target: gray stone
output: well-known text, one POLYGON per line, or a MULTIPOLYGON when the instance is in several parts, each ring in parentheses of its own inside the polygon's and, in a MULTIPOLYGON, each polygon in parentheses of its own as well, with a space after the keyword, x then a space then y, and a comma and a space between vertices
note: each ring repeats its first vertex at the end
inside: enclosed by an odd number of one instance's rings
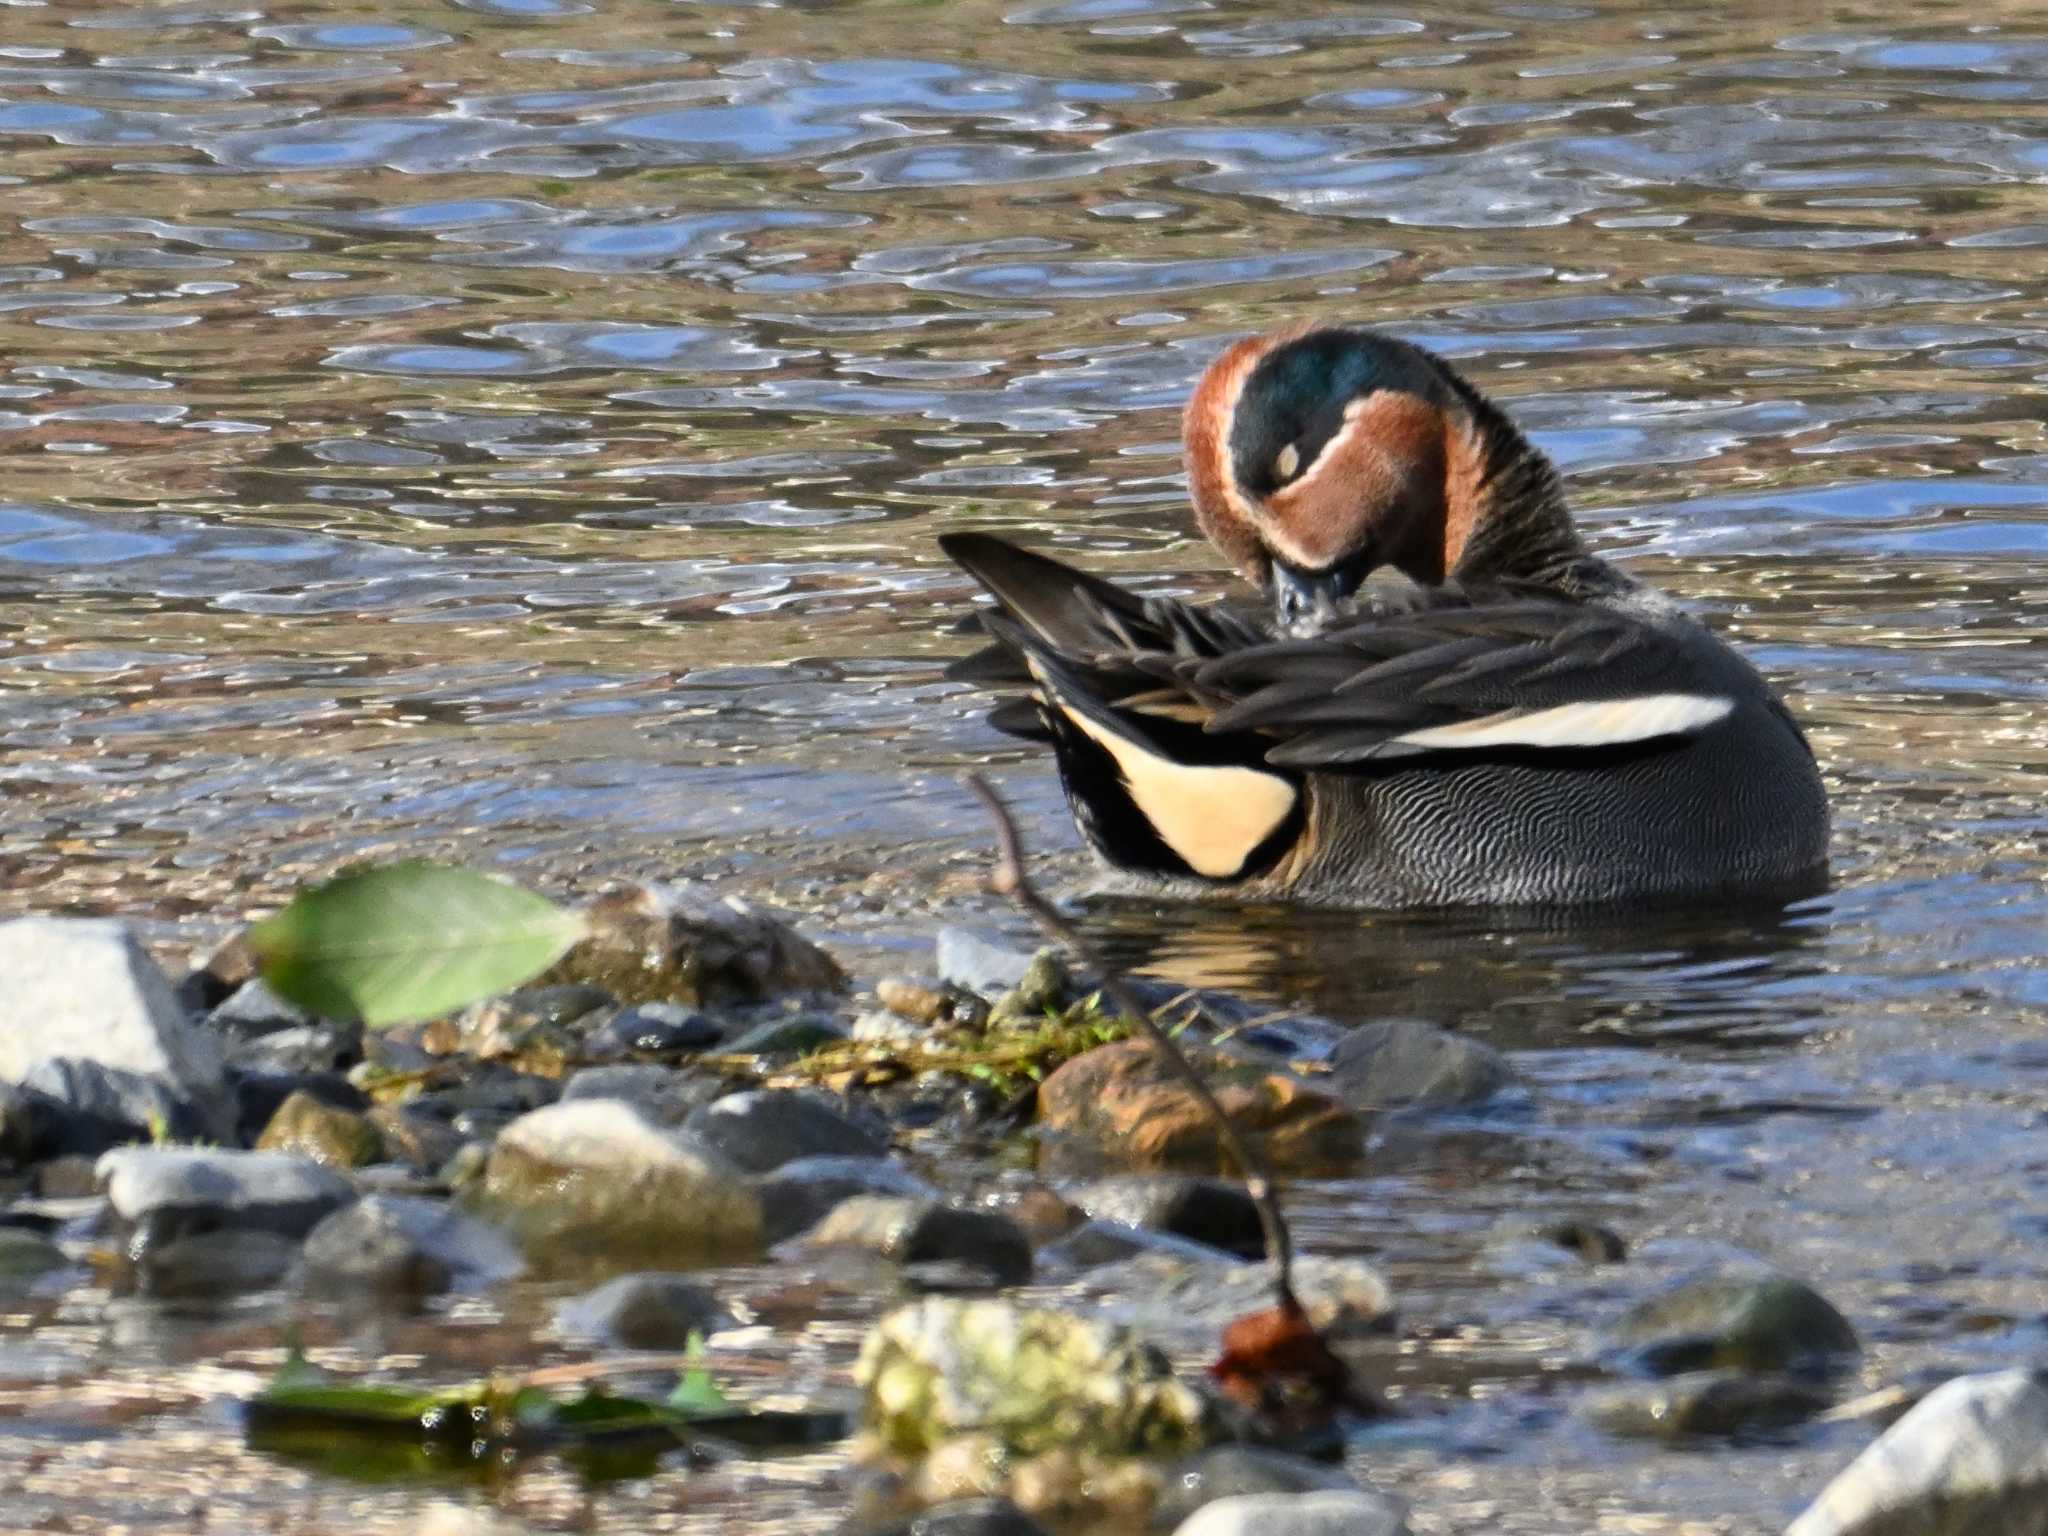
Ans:
POLYGON ((207 1014, 207 1025, 218 1031, 247 1039, 316 1024, 314 1016, 276 994, 259 977, 245 982, 207 1014))
POLYGON ((170 984, 126 924, 117 920, 32 917, 0 923, 0 1081, 18 1082, 44 1057, 68 1057, 131 1073, 161 1078, 197 1106, 212 1136, 226 1141, 234 1132, 233 1107, 218 1043, 189 1021, 170 984))
POLYGON ((690 1114, 728 1093, 729 1083, 715 1074, 686 1072, 656 1064, 621 1063, 587 1067, 572 1074, 561 1095, 563 1102, 605 1098, 631 1102, 653 1119, 665 1125, 681 1124, 690 1114))
POLYGON ((191 1141, 205 1139, 212 1128, 202 1107, 160 1077, 109 1067, 94 1061, 69 1058, 45 1058, 23 1075, 20 1087, 41 1096, 50 1113, 38 1157, 59 1154, 94 1154, 133 1142, 163 1139, 191 1141))
POLYGON ((1101 1220, 1162 1231, 1246 1257, 1262 1257, 1266 1245, 1256 1206, 1242 1184, 1215 1178, 1167 1175, 1138 1175, 1097 1180, 1070 1192, 1068 1197, 1090 1216, 1101 1220))
POLYGON ((722 1026, 703 1013, 672 1003, 652 1002, 625 1008, 590 1033, 585 1043, 586 1056, 600 1060, 626 1056, 677 1056, 705 1051, 719 1045, 725 1035, 722 1026))
POLYGON ((2017 1370, 1957 1377, 1927 1395, 1852 1462, 1790 1526, 1785 1536, 2048 1536, 2048 1370, 2017 1370))
POLYGON ((229 1065, 243 1072, 292 1074, 343 1072, 361 1060, 362 1046, 360 1032, 350 1027, 324 1023, 311 1023, 281 1028, 249 1039, 232 1042, 228 1048, 229 1065))
POLYGON ((1690 1373, 1654 1382, 1630 1382, 1595 1392, 1582 1409, 1590 1420, 1611 1434, 1671 1442, 1700 1437, 1726 1437, 1798 1424, 1831 1407, 1832 1395, 1810 1380, 1778 1374, 1758 1375, 1732 1369, 1690 1373))
POLYGON ((889 1148, 886 1137, 856 1122, 819 1096, 792 1090, 755 1090, 722 1097, 690 1114, 684 1122, 685 1132, 746 1172, 765 1173, 799 1158, 823 1155, 885 1157, 889 1148))
POLYGON ((1861 1351, 1854 1329, 1828 1301, 1800 1280, 1736 1267, 1690 1276, 1632 1308, 1607 1335, 1608 1347, 1626 1354, 1631 1365, 1661 1377, 1699 1370, 1730 1368, 1758 1373, 1785 1372, 1812 1374, 1836 1369, 1861 1351))
POLYGON ((750 1256, 759 1250, 762 1221, 759 1198, 742 1173, 722 1156, 658 1125, 632 1106, 615 1100, 588 1100, 552 1105, 517 1119, 500 1134, 467 1198, 514 1233, 532 1258, 553 1264, 586 1265, 595 1257, 621 1266, 636 1261, 672 1262, 679 1257, 750 1256))
POLYGON ((50 1271, 65 1267, 69 1262, 61 1249, 38 1233, 17 1227, 0 1227, 0 1287, 17 1288, 50 1271))
POLYGON ((936 966, 944 983, 994 999, 1022 984, 1033 957, 1033 952, 992 941, 963 928, 952 926, 941 928, 936 939, 936 966))
POLYGON ((764 1211, 766 1241, 774 1244, 809 1229, 840 1203, 857 1195, 890 1195, 931 1200, 939 1199, 938 1190, 905 1168, 883 1157, 822 1155, 800 1158, 786 1163, 755 1181, 764 1211))
POLYGON ((1247 1494, 1220 1499, 1203 1506, 1179 1526, 1175 1536, 1409 1536, 1405 1505, 1384 1495, 1366 1491, 1247 1494))
POLYGON ((127 1148, 106 1153, 97 1164, 97 1175, 116 1217, 133 1227, 147 1226, 153 1241, 169 1241, 184 1234, 230 1228, 268 1231, 294 1239, 302 1237, 324 1216, 355 1199, 355 1187, 346 1177, 303 1158, 274 1153, 209 1149, 127 1148))
POLYGON ((960 1263, 986 1274, 996 1285, 1019 1285, 1030 1278, 1033 1265, 1030 1243, 1014 1222, 995 1212, 947 1206, 939 1202, 887 1196, 863 1195, 844 1200, 798 1241, 805 1247, 849 1246, 864 1249, 905 1265, 960 1263))
POLYGON ((562 1302, 554 1313, 554 1332, 563 1339, 586 1345, 641 1350, 679 1351, 687 1346, 692 1335, 706 1335, 734 1325, 734 1320, 708 1288, 681 1275, 662 1272, 643 1272, 620 1276, 591 1291, 562 1302))
POLYGON ((1146 1254, 1163 1255, 1193 1263, 1241 1263, 1239 1256, 1165 1232, 1114 1222, 1092 1220, 1039 1251, 1040 1262, 1051 1271, 1076 1271, 1121 1263, 1146 1254))
POLYGON ((298 1254, 298 1242, 276 1232, 241 1226, 183 1234, 166 1241, 146 1243, 132 1252, 134 1285, 137 1294, 158 1299, 199 1301, 272 1288, 282 1282, 298 1254))
POLYGON ((1512 1072, 1502 1054, 1479 1042, 1413 1019, 1392 1019, 1357 1026, 1338 1041, 1329 1060, 1330 1072, 1317 1083, 1357 1107, 1435 1106, 1473 1103, 1491 1096, 1512 1081, 1512 1072))
POLYGON ((826 1046, 843 1042, 848 1035, 834 1020, 817 1015, 801 1015, 771 1020, 755 1025, 721 1046, 722 1053, 736 1055, 799 1056, 826 1046))
POLYGON ((308 1233, 300 1258, 302 1284, 316 1290, 417 1298, 446 1291, 478 1289, 515 1276, 524 1267, 516 1249, 501 1232, 439 1200, 377 1192, 328 1216, 308 1233))
POLYGON ((1160 1496, 1154 1507, 1151 1523, 1153 1530, 1172 1531, 1198 1509, 1220 1499, 1258 1494, 1296 1494, 1319 1491, 1360 1492, 1359 1485, 1338 1465, 1313 1461, 1284 1451, 1248 1445, 1223 1445, 1192 1455, 1166 1469, 1160 1496))

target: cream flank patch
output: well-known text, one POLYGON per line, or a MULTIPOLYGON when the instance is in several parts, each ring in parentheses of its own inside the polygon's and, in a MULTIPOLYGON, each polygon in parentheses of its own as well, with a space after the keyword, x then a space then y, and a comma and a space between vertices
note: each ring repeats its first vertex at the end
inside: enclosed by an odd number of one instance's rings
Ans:
POLYGON ((1297 791, 1285 778, 1239 766, 1208 766, 1177 763, 1112 732, 1064 707, 1065 717, 1109 753, 1118 766, 1132 800, 1165 845, 1199 875, 1221 879, 1239 874, 1250 855, 1278 828, 1294 807, 1297 791))
POLYGON ((1547 748, 1580 748, 1628 744, 1697 730, 1723 719, 1735 706, 1729 698, 1679 693, 1662 693, 1610 700, 1566 704, 1539 710, 1509 710, 1454 724, 1406 733, 1392 740, 1409 746, 1453 750, 1508 746, 1547 748))

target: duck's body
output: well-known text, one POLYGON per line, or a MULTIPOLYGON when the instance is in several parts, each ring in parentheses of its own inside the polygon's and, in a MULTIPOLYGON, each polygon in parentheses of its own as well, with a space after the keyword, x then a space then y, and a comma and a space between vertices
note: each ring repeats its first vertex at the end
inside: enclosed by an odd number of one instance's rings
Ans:
POLYGON ((1461 904, 1590 904, 1813 889, 1825 879, 1828 809, 1811 751, 1761 675, 1695 620, 1587 552, 1564 514, 1554 472, 1496 411, 1431 355, 1364 331, 1321 331, 1259 338, 1232 349, 1209 370, 1189 409, 1187 453, 1199 520, 1212 539, 1277 600, 1272 617, 1144 598, 986 535, 953 536, 943 545, 999 602, 983 622, 998 644, 960 674, 1033 687, 1036 718, 999 710, 999 723, 1052 741, 1075 818, 1119 890, 1385 908, 1461 904), (1415 584, 1396 602, 1358 605, 1352 598, 1367 571, 1393 564, 1415 584))

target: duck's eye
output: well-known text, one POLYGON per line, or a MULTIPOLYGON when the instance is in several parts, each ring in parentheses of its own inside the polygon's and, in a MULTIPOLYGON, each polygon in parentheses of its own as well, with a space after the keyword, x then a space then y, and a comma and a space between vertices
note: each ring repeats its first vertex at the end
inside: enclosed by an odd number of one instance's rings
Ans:
POLYGON ((1274 462, 1274 471, 1277 480, 1283 483, 1293 478, 1300 466, 1300 454, 1296 445, 1291 442, 1281 449, 1274 462))

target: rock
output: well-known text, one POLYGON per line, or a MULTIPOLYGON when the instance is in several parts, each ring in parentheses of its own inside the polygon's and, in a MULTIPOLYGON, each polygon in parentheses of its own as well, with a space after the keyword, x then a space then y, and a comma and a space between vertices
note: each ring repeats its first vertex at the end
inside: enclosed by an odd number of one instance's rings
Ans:
POLYGON ((1161 1231, 1245 1257, 1262 1257, 1266 1247, 1256 1205, 1242 1184, 1221 1179, 1186 1176, 1160 1175, 1123 1177, 1094 1181, 1071 1192, 1071 1197, 1091 1218, 1161 1231))
POLYGON ((1957 1377, 1928 1394, 1853 1461, 1788 1528, 1785 1536, 2044 1536, 2048 1531, 2048 1370, 2013 1370, 1957 1377))
POLYGON ((97 1175, 116 1218, 132 1227, 145 1228, 151 1241, 166 1242, 190 1232, 204 1233, 226 1228, 266 1231, 293 1239, 302 1238, 322 1217, 355 1199, 355 1189, 347 1178, 306 1159, 277 1153, 207 1149, 125 1148, 106 1153, 97 1164, 97 1175))
POLYGON ((428 1506, 420 1512, 417 1523, 411 1528, 411 1536, 531 1536, 531 1528, 514 1519, 468 1505, 442 1502, 428 1506))
POLYGON ((927 1510, 907 1520, 863 1530, 859 1536, 1046 1536, 1044 1529, 1010 1502, 1000 1499, 970 1499, 951 1502, 927 1510))
POLYGON ((454 1049, 479 1061, 496 1061, 541 1078, 560 1079, 584 1056, 585 1020, 594 1027, 598 1011, 613 1006, 612 995, 597 987, 574 983, 521 989, 471 1006, 456 1019, 454 1049))
POLYGON ((1174 1377, 1164 1355, 1125 1330, 1064 1313, 1019 1307, 1003 1301, 930 1297, 884 1316, 869 1332, 855 1368, 866 1427, 889 1452, 916 1458, 958 1437, 989 1438, 1000 1449, 1024 1456, 1055 1450, 1107 1456, 1185 1453, 1206 1442, 1211 1431, 1202 1398, 1174 1377))
POLYGON ((374 1106, 368 1113, 368 1121, 377 1130, 388 1154, 423 1172, 436 1172, 466 1143, 462 1133, 454 1129, 449 1119, 402 1104, 374 1106))
MULTIPOLYGON (((1097 1047, 1061 1064, 1039 1085, 1039 1119, 1049 1131, 1079 1138, 1144 1168, 1186 1165, 1220 1166, 1225 1160, 1212 1119, 1199 1102, 1146 1043, 1132 1040, 1097 1047)), ((1289 1076, 1210 1058, 1206 1065, 1211 1088, 1237 1132, 1262 1147, 1268 1160, 1281 1169, 1314 1169, 1353 1165, 1363 1157, 1364 1123, 1341 1102, 1289 1076)))
POLYGON ((165 1241, 150 1242, 131 1250, 135 1293, 157 1299, 202 1301, 271 1288, 281 1283, 298 1255, 298 1242, 273 1231, 232 1227, 192 1232, 165 1241))
MULTIPOLYGON (((1132 1260, 1120 1278, 1127 1297, 1116 1305, 1141 1328, 1162 1333, 1189 1330, 1214 1335, 1235 1319, 1271 1306, 1271 1277, 1265 1266, 1229 1259, 1218 1262, 1191 1261, 1177 1256, 1148 1255, 1132 1260)), ((1394 1298, 1384 1277, 1363 1259, 1318 1255, 1296 1255, 1293 1271, 1294 1288, 1312 1324, 1334 1340, 1390 1332, 1395 1320, 1394 1298)))
POLYGON ((234 1134, 233 1110, 218 1043, 190 1022, 166 978, 131 931, 119 920, 29 917, 0 924, 0 1081, 20 1082, 37 1062, 52 1057, 76 1059, 123 1072, 162 1079, 196 1107, 208 1134, 224 1141, 234 1134))
POLYGON ((1349 1104, 1368 1108, 1467 1104, 1484 1100, 1511 1083, 1513 1075, 1504 1056, 1487 1045, 1414 1019, 1392 1019, 1360 1025, 1339 1039, 1329 1059, 1329 1074, 1318 1080, 1349 1104))
POLYGON ((328 1102, 315 1093, 302 1088, 292 1092, 269 1119, 256 1143, 257 1149, 295 1154, 332 1168, 355 1168, 382 1161, 387 1154, 381 1134, 366 1114, 328 1102))
POLYGON ((684 1122, 684 1132, 746 1172, 765 1173, 798 1158, 817 1156, 886 1157, 889 1145, 885 1136, 853 1120, 818 1095, 793 1090, 756 1090, 724 1096, 690 1114, 684 1122))
POLYGON ((1251 1494, 1222 1498, 1202 1507, 1180 1525, 1174 1536, 1408 1536, 1405 1505, 1378 1493, 1332 1490, 1291 1494, 1283 1493, 1251 1494))
POLYGON ((307 1236, 300 1257, 300 1282, 311 1290, 417 1298, 452 1290, 476 1290, 516 1276, 524 1266, 514 1246, 496 1229, 438 1200, 378 1192, 324 1218, 307 1236))
POLYGON ((599 1061, 625 1057, 673 1057, 701 1052, 717 1047, 724 1038, 724 1029, 707 1015, 677 1004, 656 1002, 624 1008, 590 1033, 585 1042, 586 1058, 599 1061))
POLYGON ((1073 983, 1063 961, 1056 950, 1045 947, 1032 956, 1016 984, 996 999, 991 1011, 991 1021, 997 1024, 1034 1022, 1064 1009, 1072 998, 1073 983))
POLYGON ((1022 1170, 1010 1170, 976 1192, 974 1203, 983 1209, 999 1212, 1017 1223, 1036 1247, 1056 1240, 1077 1229, 1086 1219, 1085 1213, 1062 1197, 1054 1188, 1022 1170))
POLYGON ((764 1212, 764 1238, 775 1244, 811 1228, 844 1200, 861 1195, 889 1195, 937 1201, 939 1191, 903 1167, 882 1157, 812 1156, 789 1161, 755 1182, 764 1212))
POLYGON ((1032 951, 1014 948, 982 937, 966 929, 949 925, 939 931, 936 941, 936 967, 944 983, 993 999, 1019 986, 1034 956, 1032 951))
POLYGON ((558 1261, 597 1258, 622 1266, 636 1259, 670 1263, 681 1257, 750 1257, 759 1250, 762 1219, 759 1198, 739 1170, 719 1155, 655 1124, 632 1106, 610 1099, 557 1104, 531 1113, 507 1126, 492 1148, 481 1177, 468 1194, 482 1212, 514 1232, 531 1256, 558 1261))
POLYGON ((110 1067, 94 1061, 71 1058, 45 1058, 23 1075, 20 1087, 40 1095, 48 1111, 39 1157, 60 1154, 90 1155, 139 1141, 194 1141, 206 1139, 213 1128, 204 1108, 160 1077, 110 1067))
POLYGON ((877 1001, 892 1014, 915 1025, 932 1026, 951 1014, 951 999, 942 991, 905 977, 887 977, 877 982, 874 990, 877 1001))
POLYGON ((1829 1408, 1833 1397, 1810 1380, 1777 1374, 1757 1375, 1735 1369, 1689 1373, 1659 1381, 1626 1383, 1595 1393, 1583 1406, 1588 1418, 1610 1434, 1675 1442, 1697 1436, 1728 1436, 1800 1423, 1829 1408))
POLYGON ((1627 1256, 1626 1242, 1610 1228, 1590 1220, 1571 1218, 1535 1220, 1508 1217, 1496 1225, 1487 1245, 1488 1260, 1496 1271, 1515 1274, 1538 1273, 1564 1268, 1622 1262, 1627 1256))
POLYGON ((624 1003, 671 1002, 700 1007, 728 1003, 750 1004, 792 994, 836 994, 846 983, 839 965, 775 915, 732 897, 717 899, 700 890, 669 886, 637 888, 605 895, 585 908, 590 931, 542 980, 546 983, 582 982, 603 988, 624 1003))
POLYGON ((562 1302, 554 1313, 554 1332, 562 1338, 583 1345, 640 1350, 682 1351, 693 1335, 706 1335, 734 1325, 734 1320, 708 1288, 674 1273, 644 1272, 620 1276, 591 1291, 562 1302))
POLYGON ((580 1069, 569 1078, 562 1093, 562 1102, 604 1098, 623 1100, 640 1108, 648 1117, 664 1125, 679 1125, 696 1111, 726 1095, 731 1087, 727 1079, 714 1074, 686 1072, 651 1063, 620 1063, 580 1069))
POLYGON ((0 1083, 0 1167, 8 1164, 25 1165, 49 1155, 58 1138, 61 1109, 44 1095, 11 1083, 0 1083))
POLYGON ((850 1246, 862 1248, 904 1265, 958 1262, 985 1273, 996 1286, 1022 1284, 1031 1276, 1033 1265, 1030 1243, 1016 1224, 998 1213, 949 1206, 937 1201, 878 1195, 858 1195, 837 1204, 825 1218, 800 1239, 804 1247, 850 1246))
POLYGON ((857 1015, 847 1037, 857 1043, 908 1045, 924 1040, 929 1032, 928 1028, 890 1011, 871 1011, 857 1015))
POLYGON ((1279 1450, 1245 1445, 1221 1445, 1186 1458, 1167 1469, 1150 1525, 1157 1531, 1173 1531, 1200 1507, 1221 1499, 1250 1495, 1295 1494, 1323 1491, 1359 1493, 1360 1487, 1340 1466, 1317 1462, 1279 1450))
POLYGON ((69 1262, 62 1250, 40 1234, 19 1227, 0 1227, 0 1288, 17 1290, 44 1274, 67 1266, 69 1262))
POLYGON ((722 1053, 734 1055, 798 1056, 847 1040, 847 1033, 833 1020, 813 1015, 802 1015, 783 1019, 771 1020, 755 1025, 721 1046, 722 1053))
POLYGON ((207 1014, 206 1022, 210 1029, 247 1040, 291 1029, 317 1025, 314 1016, 276 994, 258 977, 242 983, 207 1014))
POLYGON ((42 1161, 34 1171, 37 1195, 46 1200, 96 1199, 97 1183, 94 1157, 74 1154, 68 1154, 42 1161))
POLYGON ((244 1041, 231 1041, 228 1047, 228 1064, 238 1072, 275 1074, 332 1073, 345 1071, 361 1060, 362 1044, 359 1031, 323 1022, 285 1028, 244 1041))
POLYGON ((1861 1351, 1855 1332, 1841 1314, 1811 1287, 1788 1277, 1737 1269, 1691 1276, 1631 1309, 1608 1334, 1609 1347, 1625 1352, 1633 1366, 1659 1376, 1722 1368, 1761 1373, 1817 1374, 1834 1369, 1861 1351))

